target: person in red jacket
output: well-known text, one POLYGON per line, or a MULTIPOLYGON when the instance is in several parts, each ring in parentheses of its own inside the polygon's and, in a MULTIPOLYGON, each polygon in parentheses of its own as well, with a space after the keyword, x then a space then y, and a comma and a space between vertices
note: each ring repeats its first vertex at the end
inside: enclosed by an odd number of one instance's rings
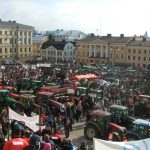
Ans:
POLYGON ((21 131, 22 130, 18 129, 14 132, 14 138, 8 141, 4 144, 3 150, 22 150, 27 146, 29 145, 27 141, 22 138, 21 137, 21 131))

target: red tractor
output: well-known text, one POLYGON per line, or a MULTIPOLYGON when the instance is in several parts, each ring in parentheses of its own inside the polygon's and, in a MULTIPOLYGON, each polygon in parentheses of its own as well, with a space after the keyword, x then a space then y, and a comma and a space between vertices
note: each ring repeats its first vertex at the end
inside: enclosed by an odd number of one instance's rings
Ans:
POLYGON ((150 116, 150 96, 148 95, 139 95, 136 101, 135 100, 134 109, 134 114, 139 116, 143 115, 148 116, 150 116))
POLYGON ((98 111, 94 111, 92 114, 91 120, 87 122, 86 126, 84 130, 84 134, 87 139, 92 140, 94 137, 104 139, 115 141, 125 141, 125 135, 124 137, 126 129, 125 128, 120 126, 116 124, 111 122, 112 117, 111 114, 111 113, 104 111, 96 110, 98 111))

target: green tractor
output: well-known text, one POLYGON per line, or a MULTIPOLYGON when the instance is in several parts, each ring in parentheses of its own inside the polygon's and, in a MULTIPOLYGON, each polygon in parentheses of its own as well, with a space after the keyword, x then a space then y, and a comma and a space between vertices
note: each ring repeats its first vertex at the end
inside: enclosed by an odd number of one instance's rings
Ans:
POLYGON ((8 107, 8 106, 14 109, 17 107, 17 110, 16 111, 23 108, 23 105, 19 102, 9 96, 10 95, 10 91, 6 90, 0 90, 0 109, 1 111, 3 107, 8 107))
POLYGON ((112 114, 112 121, 120 125, 126 126, 128 125, 125 125, 126 121, 127 118, 128 120, 128 108, 124 106, 118 105, 111 105, 110 108, 109 112, 112 114))
POLYGON ((27 90, 28 91, 33 90, 34 94, 36 94, 37 89, 42 86, 42 82, 38 80, 33 80, 29 78, 20 78, 19 80, 18 78, 17 85, 17 89, 18 93, 22 90, 27 90))
POLYGON ((77 87, 75 95, 78 96, 86 96, 88 93, 88 88, 84 87, 77 87))
POLYGON ((87 122, 86 127, 84 129, 84 135, 87 139, 91 140, 96 137, 96 138, 107 139, 114 141, 122 141, 124 140, 125 128, 120 126, 116 124, 111 122, 111 117, 112 119, 111 113, 104 111, 96 110, 98 111, 94 111, 92 114, 91 120, 87 122))

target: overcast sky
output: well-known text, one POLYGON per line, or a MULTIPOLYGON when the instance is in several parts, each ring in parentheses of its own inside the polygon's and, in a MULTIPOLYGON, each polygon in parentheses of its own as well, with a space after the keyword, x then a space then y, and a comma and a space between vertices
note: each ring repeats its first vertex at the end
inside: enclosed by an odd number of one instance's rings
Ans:
POLYGON ((113 35, 119 35, 124 32, 125 36, 134 35, 143 35, 147 30, 150 34, 150 0, 0 0, 0 18, 5 21, 11 20, 15 20, 19 23, 30 25, 36 28, 36 29, 44 31, 60 29, 69 30, 80 30, 86 33, 93 33, 98 34, 105 35, 110 32, 113 35))

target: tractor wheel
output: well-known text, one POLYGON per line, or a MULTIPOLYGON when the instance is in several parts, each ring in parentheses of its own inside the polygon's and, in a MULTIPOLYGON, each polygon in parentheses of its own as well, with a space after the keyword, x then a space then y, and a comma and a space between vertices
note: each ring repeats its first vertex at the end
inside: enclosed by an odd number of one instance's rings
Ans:
POLYGON ((100 136, 100 133, 97 127, 91 124, 87 124, 87 125, 84 129, 84 136, 89 140, 93 140, 93 138, 100 136))
POLYGON ((126 135, 127 141, 133 141, 140 140, 139 137, 136 136, 131 134, 127 134, 129 135, 126 135))

